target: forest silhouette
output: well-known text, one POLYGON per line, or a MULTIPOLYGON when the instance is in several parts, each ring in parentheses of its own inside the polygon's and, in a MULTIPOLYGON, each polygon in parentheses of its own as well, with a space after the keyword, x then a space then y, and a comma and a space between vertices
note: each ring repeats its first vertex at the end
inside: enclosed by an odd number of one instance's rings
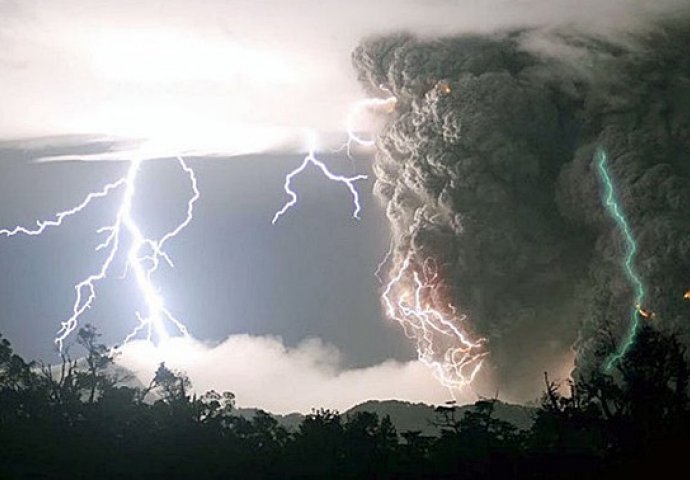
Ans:
POLYGON ((260 410, 250 420, 236 414, 234 393, 209 391, 202 395, 191 394, 192 380, 161 363, 149 385, 139 388, 123 385, 127 379, 113 373, 114 356, 89 324, 80 330, 76 340, 84 355, 78 362, 64 356, 61 365, 53 366, 26 361, 14 352, 9 341, 0 336, 0 479, 163 478, 172 479, 217 478, 365 478, 388 479, 435 478, 532 478, 536 479, 637 478, 648 473, 663 477, 684 464, 683 454, 690 424, 688 410, 688 366, 685 349, 677 337, 643 326, 633 347, 608 375, 601 371, 559 387, 545 375, 545 387, 530 430, 522 430, 495 416, 496 399, 482 399, 461 415, 452 404, 435 408, 440 435, 428 436, 419 431, 397 431, 389 417, 365 411, 346 416, 330 410, 313 410, 294 431, 284 428, 273 416, 260 410))

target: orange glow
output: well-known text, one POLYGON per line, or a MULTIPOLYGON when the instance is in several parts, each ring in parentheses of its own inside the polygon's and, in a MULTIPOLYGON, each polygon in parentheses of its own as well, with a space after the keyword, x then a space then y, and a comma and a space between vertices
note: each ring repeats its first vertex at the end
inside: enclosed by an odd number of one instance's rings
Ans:
POLYGON ((441 280, 438 273, 438 267, 432 259, 427 259, 416 266, 411 253, 401 261, 397 259, 393 270, 390 274, 391 278, 382 295, 388 317, 402 325, 406 337, 415 340, 419 360, 431 368, 435 377, 454 395, 454 390, 471 384, 479 372, 488 353, 485 348, 486 338, 472 339, 467 331, 466 316, 458 313, 456 309, 438 298, 441 294, 441 280))
POLYGON ((650 310, 644 308, 639 305, 636 305, 636 309, 639 315, 644 318, 648 320, 650 320, 654 318, 655 317, 655 313, 650 310))
POLYGON ((441 94, 447 95, 451 93, 452 90, 448 81, 444 80, 440 80, 436 85, 436 91, 441 94))

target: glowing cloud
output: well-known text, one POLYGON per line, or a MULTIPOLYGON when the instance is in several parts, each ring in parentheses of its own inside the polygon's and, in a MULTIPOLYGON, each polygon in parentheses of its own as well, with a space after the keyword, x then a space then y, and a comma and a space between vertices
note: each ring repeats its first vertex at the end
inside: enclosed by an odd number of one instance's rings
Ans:
MULTIPOLYGON (((209 345, 190 338, 177 337, 168 339, 157 346, 143 340, 135 340, 124 346, 116 360, 118 364, 134 372, 143 384, 149 383, 159 362, 163 361, 171 368, 185 372, 190 377, 195 392, 200 393, 210 389, 231 391, 237 394, 238 406, 263 408, 274 413, 286 414, 296 411, 307 413, 313 408, 332 408, 342 411, 367 400, 380 400, 397 399, 437 404, 448 400, 448 391, 429 374, 428 367, 419 361, 401 362, 390 360, 365 368, 347 368, 338 349, 317 339, 308 339, 294 347, 287 347, 279 337, 233 335, 221 343, 209 345)), ((471 403, 477 398, 471 391, 464 391, 458 399, 459 403, 471 403)))

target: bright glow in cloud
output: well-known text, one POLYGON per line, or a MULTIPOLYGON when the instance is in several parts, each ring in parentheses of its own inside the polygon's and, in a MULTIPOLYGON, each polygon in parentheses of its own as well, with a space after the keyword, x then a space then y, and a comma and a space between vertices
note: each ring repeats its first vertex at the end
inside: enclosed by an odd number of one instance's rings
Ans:
POLYGON ((647 2, 640 0, 461 0, 453 1, 393 0, 348 2, 305 0, 282 1, 212 0, 197 2, 186 0, 123 2, 82 2, 75 0, 25 0, 0 4, 0 103, 4 111, 0 119, 0 139, 14 139, 46 135, 87 134, 134 137, 146 140, 149 155, 206 153, 237 154, 282 148, 289 142, 295 150, 302 147, 301 132, 308 128, 320 132, 343 132, 349 107, 363 96, 349 62, 352 49, 366 36, 404 30, 433 35, 461 32, 482 32, 509 27, 574 23, 589 29, 615 29, 617 24, 629 28, 649 13, 682 8, 686 0, 647 2))
MULTIPOLYGON (((123 347, 117 363, 134 372, 143 383, 148 385, 159 363, 165 360, 166 366, 186 372, 192 381, 195 392, 202 393, 210 389, 231 391, 237 394, 238 406, 262 408, 275 413, 309 412, 311 408, 334 408, 342 411, 367 400, 399 399, 432 403, 442 403, 450 398, 448 390, 441 386, 429 373, 428 367, 419 361, 399 362, 390 360, 367 368, 349 369, 342 366, 341 354, 336 348, 317 339, 309 339, 294 348, 287 348, 278 337, 264 337, 235 334, 216 346, 209 346, 190 338, 170 338, 157 347, 146 341, 133 341, 123 347)), ((473 392, 465 391, 465 397, 458 398, 459 403, 475 402, 477 398, 473 392)))
POLYGON ((231 82, 239 77, 249 82, 264 85, 279 83, 299 83, 305 74, 299 71, 298 66, 276 51, 263 51, 242 46, 227 39, 188 37, 177 33, 158 30, 113 30, 96 34, 96 40, 89 48, 92 64, 96 73, 109 80, 145 84, 164 84, 202 80, 225 80, 231 82))

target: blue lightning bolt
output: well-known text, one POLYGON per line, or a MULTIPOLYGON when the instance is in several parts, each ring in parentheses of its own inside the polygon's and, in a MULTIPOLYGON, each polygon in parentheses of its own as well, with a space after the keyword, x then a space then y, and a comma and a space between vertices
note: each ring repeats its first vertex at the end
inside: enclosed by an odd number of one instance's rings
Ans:
POLYGON ((178 156, 178 163, 189 179, 193 195, 188 199, 186 216, 181 223, 158 239, 152 239, 145 236, 133 215, 132 207, 136 192, 136 181, 143 160, 131 160, 125 176, 107 185, 97 192, 90 193, 75 207, 60 212, 51 220, 38 221, 36 227, 30 228, 19 226, 9 229, 0 229, 0 234, 9 237, 20 235, 37 236, 42 234, 49 228, 62 226, 64 220, 81 212, 89 206, 94 200, 107 197, 114 191, 123 190, 122 198, 113 223, 98 229, 97 234, 107 233, 105 240, 96 247, 96 251, 106 251, 105 258, 95 272, 79 282, 74 286, 75 296, 71 314, 68 319, 62 322, 55 341, 61 351, 66 338, 77 328, 79 320, 87 310, 92 307, 97 295, 96 284, 107 277, 123 242, 123 233, 127 234, 131 240, 126 255, 125 276, 130 273, 134 276, 147 308, 146 316, 135 311, 139 323, 125 339, 125 343, 132 339, 141 331, 147 331, 147 339, 151 340, 153 333, 162 341, 170 337, 164 325, 167 319, 182 335, 189 336, 186 327, 171 314, 151 277, 157 270, 162 259, 172 267, 172 261, 164 250, 165 244, 181 232, 192 221, 194 205, 200 196, 194 171, 178 156))
POLYGON ((608 158, 606 152, 602 149, 598 149, 596 155, 598 172, 604 187, 603 202, 623 235, 626 246, 626 252, 623 262, 624 271, 634 290, 634 306, 632 310, 630 327, 618 350, 607 359, 605 366, 607 372, 625 355, 634 342, 640 324, 639 309, 645 296, 645 289, 641 280, 635 269, 634 261, 637 250, 637 245, 632 231, 615 195, 613 183, 607 165, 608 158))

